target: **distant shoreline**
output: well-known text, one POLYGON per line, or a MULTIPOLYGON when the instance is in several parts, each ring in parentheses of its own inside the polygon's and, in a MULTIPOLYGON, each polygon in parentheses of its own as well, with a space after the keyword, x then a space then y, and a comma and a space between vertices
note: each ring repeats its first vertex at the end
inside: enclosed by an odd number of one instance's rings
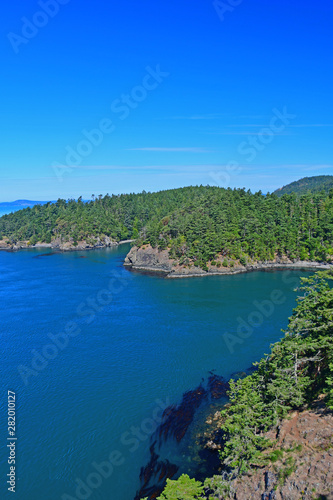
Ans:
MULTIPOLYGON (((159 253, 160 259, 151 259, 152 255, 148 253, 150 262, 145 265, 142 261, 142 254, 137 263, 133 262, 131 258, 131 254, 138 255, 138 247, 133 247, 126 257, 122 265, 131 271, 158 276, 168 279, 178 279, 213 276, 227 276, 252 272, 254 271, 285 270, 305 270, 309 271, 328 270, 332 268, 333 264, 323 262, 305 261, 289 262, 291 261, 274 262, 270 261, 265 263, 259 262, 248 264, 245 266, 238 265, 234 268, 216 268, 205 271, 195 266, 187 267, 176 265, 177 269, 172 268, 175 263, 170 259, 166 259, 164 252, 159 253)), ((93 246, 82 243, 76 246, 68 243, 61 245, 55 242, 49 243, 38 243, 35 245, 28 245, 27 242, 20 242, 16 245, 6 246, 2 246, 3 241, 0 241, 0 251, 17 252, 21 250, 34 249, 51 249, 58 253, 89 251, 108 248, 115 247, 135 241, 130 239, 117 242, 108 239, 108 242, 98 242, 93 246)))
POLYGON ((98 242, 94 245, 90 245, 84 242, 75 246, 71 243, 62 244, 58 242, 46 243, 38 243, 34 245, 30 245, 26 242, 19 242, 16 244, 5 246, 4 240, 0 241, 0 250, 12 252, 16 252, 21 250, 34 249, 44 249, 49 248, 59 252, 63 252, 64 253, 74 251, 83 251, 94 250, 116 246, 133 242, 135 240, 122 240, 118 242, 108 239, 108 242, 98 242))

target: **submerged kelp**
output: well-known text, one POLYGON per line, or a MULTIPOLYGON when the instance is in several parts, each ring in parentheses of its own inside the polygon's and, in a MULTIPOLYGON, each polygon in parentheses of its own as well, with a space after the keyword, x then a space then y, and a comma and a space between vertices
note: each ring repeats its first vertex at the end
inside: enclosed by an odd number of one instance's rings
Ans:
POLYGON ((225 397, 230 385, 219 375, 210 372, 206 387, 201 384, 191 391, 187 391, 183 394, 181 402, 177 405, 171 405, 165 409, 162 416, 162 420, 151 439, 152 443, 150 447, 150 459, 146 465, 141 468, 140 475, 141 488, 136 495, 135 500, 147 497, 150 500, 154 499, 162 492, 168 478, 170 479, 175 476, 179 469, 178 465, 172 463, 167 459, 163 459, 156 453, 156 448, 160 449, 165 442, 174 440, 178 444, 182 441, 193 421, 197 411, 205 400, 207 402, 225 397))

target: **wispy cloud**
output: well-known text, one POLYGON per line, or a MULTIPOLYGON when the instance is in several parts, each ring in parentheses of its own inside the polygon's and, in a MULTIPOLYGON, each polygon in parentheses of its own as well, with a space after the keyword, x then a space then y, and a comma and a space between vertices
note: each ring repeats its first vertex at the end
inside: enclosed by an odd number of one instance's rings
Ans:
POLYGON ((133 151, 142 151, 163 152, 181 152, 200 153, 206 153, 211 151, 204 148, 194 147, 142 147, 140 148, 131 148, 126 150, 133 151))
MULTIPOLYGON (((161 164, 146 165, 83 165, 70 167, 76 172, 75 178, 82 173, 82 175, 95 175, 97 179, 102 174, 115 175, 124 174, 128 173, 141 176, 149 173, 149 175, 170 175, 187 174, 204 175, 213 170, 225 170, 227 166, 223 163, 217 164, 211 164, 205 163, 203 164, 169 164, 165 165, 161 164)), ((253 165, 245 165, 240 165, 242 172, 254 177, 263 174, 264 171, 266 175, 276 175, 276 172, 284 172, 284 179, 289 171, 295 171, 294 175, 298 178, 317 173, 333 173, 333 164, 297 164, 253 165), (274 172, 271 174, 268 172, 274 172)), ((237 178, 244 178, 238 174, 237 178)))
POLYGON ((310 127, 308 128, 315 127, 332 127, 333 125, 333 124, 294 124, 289 126, 299 128, 305 128, 310 127))
POLYGON ((217 167, 216 164, 181 165, 177 164, 171 165, 81 165, 69 167, 78 172, 82 170, 89 171, 120 171, 124 172, 129 171, 137 171, 139 172, 149 170, 154 170, 158 171, 162 170, 175 171, 186 171, 190 170, 198 172, 199 171, 201 172, 208 168, 217 167))
POLYGON ((312 171, 323 170, 330 169, 332 172, 333 174, 333 165, 325 164, 323 165, 305 166, 304 170, 308 171, 312 171))
MULTIPOLYGON (((262 131, 263 127, 259 127, 261 128, 256 132, 252 131, 239 131, 231 132, 227 131, 215 132, 207 132, 207 134, 212 135, 219 135, 238 136, 244 136, 242 135, 249 136, 258 136, 258 134, 262 131)), ((278 136, 285 135, 283 136, 291 135, 293 134, 286 132, 276 132, 278 133, 274 133, 274 135, 278 136)))
MULTIPOLYGON (((332 127, 333 125, 333 124, 291 124, 287 126, 289 127, 298 128, 302 128, 321 127, 332 127)), ((225 126, 228 127, 243 128, 248 127, 264 127, 268 125, 263 124, 259 124, 247 123, 245 124, 229 124, 225 126)))
POLYGON ((269 115, 240 115, 239 118, 256 119, 264 119, 269 118, 269 115))
POLYGON ((217 113, 212 113, 210 114, 202 114, 185 116, 179 115, 181 116, 175 116, 167 117, 167 119, 176 120, 212 120, 217 119, 221 117, 226 116, 225 114, 217 113))

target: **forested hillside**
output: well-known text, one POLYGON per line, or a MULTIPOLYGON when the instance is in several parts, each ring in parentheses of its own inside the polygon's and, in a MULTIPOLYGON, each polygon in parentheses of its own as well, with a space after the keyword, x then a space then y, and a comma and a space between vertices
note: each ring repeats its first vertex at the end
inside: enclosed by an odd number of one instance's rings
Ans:
POLYGON ((178 259, 181 264, 193 263, 205 270, 209 262, 213 264, 222 254, 227 260, 226 266, 237 260, 244 265, 248 258, 261 261, 271 260, 276 256, 286 256, 292 259, 325 261, 330 260, 333 254, 333 195, 324 196, 308 194, 297 198, 295 194, 285 195, 280 199, 274 194, 263 195, 259 192, 254 194, 242 189, 228 190, 209 188, 199 197, 188 200, 186 205, 159 221, 150 220, 138 241, 138 246, 148 243, 153 247, 157 246, 162 249, 169 248, 170 257, 178 259))
POLYGON ((110 195, 94 197, 92 201, 84 202, 81 197, 77 201, 60 199, 55 203, 48 203, 44 205, 39 205, 0 217, 0 237, 8 237, 12 242, 29 240, 31 245, 38 241, 50 243, 52 239, 57 238, 67 241, 72 238, 74 242, 104 235, 108 236, 117 241, 129 238, 137 238, 140 231, 149 220, 156 218, 158 220, 178 207, 184 205, 186 200, 197 195, 202 188, 189 188, 165 191, 154 193, 148 193, 144 191, 139 194, 110 195))
POLYGON ((322 175, 320 176, 305 177, 301 179, 291 183, 275 191, 278 196, 282 196, 285 194, 289 194, 294 193, 298 195, 306 194, 309 191, 313 193, 318 193, 322 191, 328 194, 330 190, 333 189, 333 175, 322 175))
MULTIPOLYGON (((230 403, 222 412, 221 462, 227 474, 217 476, 206 481, 204 485, 185 476, 176 481, 168 481, 168 485, 159 500, 182 498, 188 499, 205 498, 213 499, 246 498, 250 497, 235 495, 238 488, 243 488, 243 483, 250 482, 249 473, 267 465, 280 461, 279 466, 274 473, 276 484, 271 480, 272 494, 261 496, 258 490, 258 484, 254 485, 251 498, 275 498, 274 489, 283 487, 288 477, 294 474, 291 486, 296 484, 297 496, 290 489, 289 496, 282 498, 332 498, 318 495, 323 490, 324 483, 330 489, 331 484, 325 480, 331 465, 325 461, 325 474, 320 477, 312 491, 308 486, 316 470, 303 479, 297 479, 297 465, 302 468, 304 458, 298 459, 303 447, 294 443, 291 449, 276 447, 280 426, 292 410, 311 409, 315 401, 320 398, 322 410, 321 416, 330 415, 333 408, 333 291, 331 287, 332 272, 320 272, 311 277, 302 279, 301 293, 284 338, 272 346, 270 354, 266 356, 259 362, 257 371, 246 378, 230 382, 230 403), (271 439, 267 439, 269 430, 271 439), (305 496, 300 495, 302 489, 305 496)), ((317 452, 322 459, 324 452, 332 450, 332 436, 328 429, 322 442, 311 442, 308 453, 313 457, 317 452)), ((306 426, 307 431, 304 436, 314 430, 306 426)), ((306 463, 305 468, 311 470, 311 463, 306 463)), ((297 438, 297 433, 291 437, 297 438)))
POLYGON ((333 192, 327 195, 321 193, 314 195, 309 193, 298 198, 294 193, 280 198, 273 194, 252 193, 243 189, 222 189, 217 187, 199 186, 157 192, 99 197, 85 204, 82 199, 65 201, 60 199, 55 203, 34 206, 0 218, 0 240, 7 237, 10 242, 28 241, 31 246, 37 242, 49 243, 54 240, 71 241, 74 246, 80 241, 103 236, 107 236, 117 241, 130 238, 137 240, 137 246, 149 245, 163 249, 168 249, 170 257, 178 260, 180 264, 197 266, 205 270, 208 264, 214 265, 216 259, 226 258, 222 265, 232 265, 237 261, 244 265, 248 259, 262 261, 271 260, 278 256, 286 256, 290 259, 330 261, 333 255, 333 192))

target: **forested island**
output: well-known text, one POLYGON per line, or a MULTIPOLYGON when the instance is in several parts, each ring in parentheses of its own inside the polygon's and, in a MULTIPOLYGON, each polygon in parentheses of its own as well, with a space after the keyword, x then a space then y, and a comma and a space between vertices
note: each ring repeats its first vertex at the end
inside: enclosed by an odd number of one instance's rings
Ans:
POLYGON ((283 196, 285 194, 289 194, 294 193, 298 196, 309 192, 314 193, 322 192, 323 191, 327 193, 333 188, 333 175, 318 175, 320 176, 305 177, 280 188, 273 192, 279 196, 283 196))
POLYGON ((32 247, 37 244, 64 250, 99 248, 116 244, 122 240, 135 240, 135 244, 125 263, 133 268, 143 268, 181 275, 232 272, 261 264, 294 264, 298 262, 331 263, 333 256, 333 191, 306 194, 298 196, 294 193, 279 197, 275 194, 252 193, 244 189, 226 189, 208 186, 194 186, 157 192, 93 197, 92 201, 72 200, 63 200, 27 208, 0 218, 0 248, 15 249, 32 247))

